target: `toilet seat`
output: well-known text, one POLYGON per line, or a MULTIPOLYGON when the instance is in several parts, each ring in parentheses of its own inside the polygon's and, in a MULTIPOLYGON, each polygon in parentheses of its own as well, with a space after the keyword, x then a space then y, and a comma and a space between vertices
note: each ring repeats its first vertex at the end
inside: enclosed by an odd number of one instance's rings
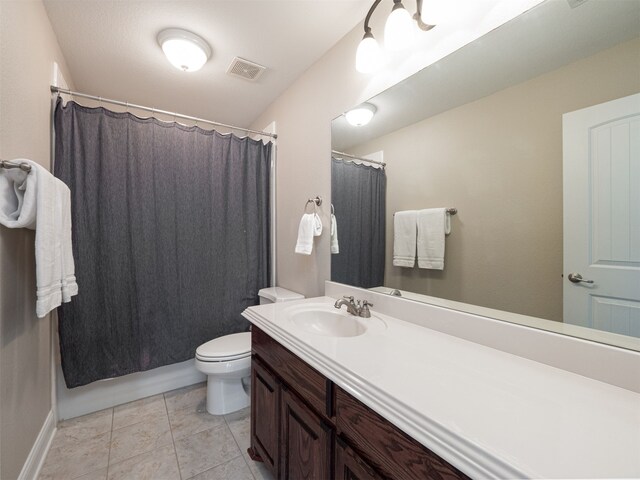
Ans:
POLYGON ((199 346, 196 351, 196 359, 205 362, 226 362, 251 357, 251 336, 250 331, 228 335, 214 339, 199 346))

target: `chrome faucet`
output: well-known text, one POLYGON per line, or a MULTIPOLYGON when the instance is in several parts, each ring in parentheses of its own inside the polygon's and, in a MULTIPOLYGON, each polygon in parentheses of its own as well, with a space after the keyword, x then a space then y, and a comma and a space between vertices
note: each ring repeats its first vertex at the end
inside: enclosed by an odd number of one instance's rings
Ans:
POLYGON ((337 300, 334 305, 335 308, 340 309, 342 305, 346 305, 348 313, 353 314, 351 315, 359 316, 360 311, 357 305, 355 304, 353 296, 343 296, 343 298, 337 300))
POLYGON ((353 296, 343 296, 343 298, 337 300, 334 305, 335 308, 339 309, 346 304, 348 313, 365 318, 370 318, 371 314, 369 308, 372 304, 365 300, 361 303, 359 300, 356 302, 353 296))

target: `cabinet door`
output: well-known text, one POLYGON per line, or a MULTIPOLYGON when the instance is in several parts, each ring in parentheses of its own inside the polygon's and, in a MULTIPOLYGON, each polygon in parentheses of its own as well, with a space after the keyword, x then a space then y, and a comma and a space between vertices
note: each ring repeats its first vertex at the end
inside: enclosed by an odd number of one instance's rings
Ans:
POLYGON ((335 480, 382 480, 382 477, 375 472, 373 468, 369 465, 338 436, 336 443, 336 453, 335 476, 335 480))
POLYGON ((270 371, 265 368, 255 357, 252 362, 251 409, 251 448, 250 455, 255 459, 261 459, 274 476, 278 479, 279 459, 280 392, 280 384, 270 371))
POLYGON ((285 480, 326 480, 330 478, 332 451, 333 433, 331 427, 324 422, 290 391, 283 387, 282 392, 282 421, 281 444, 281 478, 285 480))

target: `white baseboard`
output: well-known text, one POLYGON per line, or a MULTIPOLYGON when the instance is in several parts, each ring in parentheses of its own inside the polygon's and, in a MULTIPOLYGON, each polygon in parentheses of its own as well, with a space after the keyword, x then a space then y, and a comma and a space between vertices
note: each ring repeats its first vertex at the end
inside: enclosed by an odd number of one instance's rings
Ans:
POLYGON ((56 424, 54 412, 51 409, 44 423, 19 475, 18 480, 32 480, 37 478, 43 465, 52 442, 56 431, 56 424))
POLYGON ((60 365, 57 365, 57 414, 59 420, 69 419, 153 395, 195 384, 206 380, 206 376, 195 368, 194 359, 144 372, 140 372, 111 379, 95 382, 91 384, 71 389, 66 387, 60 365))

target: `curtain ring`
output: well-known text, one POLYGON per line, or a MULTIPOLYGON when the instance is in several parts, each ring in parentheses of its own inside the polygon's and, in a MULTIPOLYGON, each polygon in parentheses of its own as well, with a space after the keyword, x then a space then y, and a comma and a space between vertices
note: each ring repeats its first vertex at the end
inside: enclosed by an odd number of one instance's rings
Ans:
POLYGON ((99 98, 99 106, 103 108, 104 108, 102 97, 101 96, 97 98, 99 98))
POLYGON ((126 112, 129 113, 130 113, 129 110, 129 102, 126 102, 126 112))

